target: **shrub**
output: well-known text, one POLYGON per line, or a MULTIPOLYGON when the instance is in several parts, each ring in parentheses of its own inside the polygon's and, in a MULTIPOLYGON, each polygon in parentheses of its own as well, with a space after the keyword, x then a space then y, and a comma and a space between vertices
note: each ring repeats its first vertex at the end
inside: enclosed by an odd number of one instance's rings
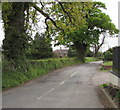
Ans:
POLYGON ((109 48, 111 49, 109 49, 105 52, 103 54, 103 60, 108 60, 106 61, 111 60, 113 59, 113 49, 109 48))
POLYGON ((109 52, 105 52, 103 55, 103 60, 108 60, 106 61, 111 60, 114 58, 112 58, 113 56, 113 54, 108 51, 109 52))
POLYGON ((68 57, 76 57, 77 55, 76 50, 72 48, 69 48, 68 53, 68 57))

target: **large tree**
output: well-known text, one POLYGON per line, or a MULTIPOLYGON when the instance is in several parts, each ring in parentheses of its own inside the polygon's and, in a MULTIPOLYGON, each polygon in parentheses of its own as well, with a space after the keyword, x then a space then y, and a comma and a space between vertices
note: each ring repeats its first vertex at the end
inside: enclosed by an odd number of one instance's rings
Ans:
POLYGON ((4 23, 4 27, 5 37, 3 41, 3 46, 4 52, 3 50, 4 58, 8 61, 13 62, 14 67, 13 68, 19 67, 23 65, 26 61, 26 52, 29 46, 28 42, 30 39, 30 33, 32 30, 32 24, 33 26, 36 22, 37 24, 36 14, 36 10, 31 7, 33 7, 32 4, 34 3, 26 2, 2 2, 2 18, 4 23))
POLYGON ((3 8, 2 6, 2 17, 4 22, 4 26, 5 38, 3 41, 4 56, 6 60, 11 61, 13 61, 15 64, 15 66, 19 65, 19 62, 24 60, 25 58, 25 54, 26 48, 28 41, 28 36, 26 32, 25 23, 25 12, 28 8, 28 4, 23 2, 15 3, 17 2, 7 2, 2 4, 3 8))
MULTIPOLYGON (((62 28, 64 30, 63 34, 62 31, 58 31, 57 35, 55 40, 58 40, 58 44, 61 43, 64 45, 72 44, 75 48, 76 49, 78 58, 82 61, 85 61, 85 55, 87 48, 88 47, 92 44, 98 44, 99 39, 100 35, 101 34, 106 32, 110 34, 111 35, 119 33, 115 26, 111 21, 109 16, 102 12, 102 9, 106 9, 105 4, 104 4, 100 2, 95 2, 87 3, 89 2, 81 3, 74 3, 68 2, 66 3, 62 3, 54 4, 52 8, 51 9, 51 16, 53 16, 58 26, 62 28)), ((55 30, 53 26, 52 28, 51 31, 55 30)), ((50 22, 49 24, 51 25, 50 22)))

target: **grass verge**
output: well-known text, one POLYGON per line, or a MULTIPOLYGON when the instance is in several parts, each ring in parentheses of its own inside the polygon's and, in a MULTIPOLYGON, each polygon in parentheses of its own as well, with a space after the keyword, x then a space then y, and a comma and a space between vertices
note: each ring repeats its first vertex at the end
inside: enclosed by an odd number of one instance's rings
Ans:
POLYGON ((85 60, 86 63, 97 61, 100 59, 93 57, 86 57, 85 60))
POLYGON ((113 69, 111 67, 106 69, 104 66, 108 67, 106 66, 112 66, 113 64, 113 62, 111 61, 106 61, 98 68, 102 71, 109 71, 113 69))
POLYGON ((114 65, 113 64, 113 62, 111 61, 107 61, 103 63, 103 65, 110 66, 114 65))
POLYGON ((3 67, 2 82, 2 88, 3 90, 9 88, 14 87, 21 84, 25 83, 25 82, 36 78, 48 73, 53 70, 67 66, 73 65, 78 63, 82 63, 80 61, 75 58, 62 58, 58 59, 51 59, 41 60, 37 60, 27 61, 27 63, 29 67, 27 71, 23 71, 21 68, 21 70, 19 69, 13 70, 15 71, 10 71, 10 66, 7 65, 10 65, 5 63, 5 65, 3 64, 4 66, 8 66, 7 67, 3 67))
MULTIPOLYGON (((8 88, 15 87, 26 82, 34 79, 44 75, 48 73, 53 70, 67 66, 69 66, 80 63, 83 63, 81 62, 76 58, 55 58, 51 59, 37 60, 31 60, 27 61, 28 69, 25 71, 22 70, 24 69, 17 69, 13 71, 11 71, 11 66, 8 61, 8 64, 7 62, 3 62, 3 66, 2 83, 2 89, 4 90, 8 88)), ((95 58, 91 58, 87 57, 86 60, 86 62, 96 61, 96 59, 95 58)))

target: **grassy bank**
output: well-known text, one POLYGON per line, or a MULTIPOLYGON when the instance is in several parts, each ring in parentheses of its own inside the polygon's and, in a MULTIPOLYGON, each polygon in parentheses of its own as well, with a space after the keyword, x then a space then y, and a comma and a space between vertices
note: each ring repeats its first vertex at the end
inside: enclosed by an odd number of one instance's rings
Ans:
MULTIPOLYGON (((11 72, 10 69, 11 67, 8 66, 8 63, 4 62, 3 63, 4 66, 3 67, 2 82, 3 80, 2 84, 2 88, 3 90, 11 87, 14 87, 21 84, 26 82, 27 81, 32 80, 48 73, 53 70, 67 66, 74 65, 74 64, 83 63, 81 62, 76 58, 52 58, 54 59, 50 59, 36 60, 31 60, 27 61, 28 69, 29 70, 23 71, 24 70, 19 70, 17 69, 11 72)), ((97 59, 93 58, 88 58, 87 56, 86 61, 87 62, 95 61, 97 59)))
POLYGON ((114 65, 113 64, 113 62, 111 61, 107 61, 103 63, 103 65, 110 66, 114 65))
MULTIPOLYGON (((59 59, 53 59, 37 60, 27 61, 28 66, 29 64, 29 68, 26 72, 21 70, 16 70, 11 72, 6 70, 3 71, 2 78, 2 89, 11 88, 9 87, 14 87, 21 84, 25 82, 36 78, 48 73, 49 72, 58 68, 61 68, 67 66, 73 65, 79 63, 81 63, 75 58, 63 58, 59 59)), ((7 65, 6 63, 6 65, 2 64, 5 66, 7 65)), ((7 68, 3 68, 5 69, 7 68)))

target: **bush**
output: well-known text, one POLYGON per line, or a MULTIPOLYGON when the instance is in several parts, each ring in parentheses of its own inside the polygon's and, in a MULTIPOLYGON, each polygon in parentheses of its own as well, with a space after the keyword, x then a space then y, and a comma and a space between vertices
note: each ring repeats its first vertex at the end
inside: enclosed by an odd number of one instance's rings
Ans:
POLYGON ((109 52, 105 52, 103 55, 103 60, 108 60, 106 61, 111 60, 114 58, 112 58, 113 56, 113 54, 108 51, 109 52))
POLYGON ((76 57, 77 55, 76 50, 72 48, 69 48, 68 53, 68 57, 76 57))
POLYGON ((36 33, 35 37, 34 35, 34 40, 31 41, 29 45, 30 45, 26 53, 27 59, 36 59, 51 58, 53 55, 51 41, 50 39, 47 39, 45 34, 41 34, 41 35, 38 33, 36 33))
POLYGON ((3 72, 2 79, 3 77, 2 81, 3 81, 2 85, 2 89, 5 89, 10 87, 14 87, 21 84, 25 82, 36 78, 48 73, 49 72, 55 69, 60 68, 66 66, 72 65, 78 63, 80 63, 78 62, 80 61, 75 58, 60 58, 62 59, 58 58, 60 59, 51 59, 41 60, 37 60, 27 61, 27 65, 29 65, 29 69, 25 71, 22 70, 22 68, 18 69, 15 69, 13 72, 12 70, 9 63, 11 62, 3 62, 3 72))
POLYGON ((103 54, 103 60, 109 61, 107 60, 113 60, 113 50, 114 49, 110 48, 105 52, 103 54))
POLYGON ((93 57, 94 53, 91 51, 89 50, 91 49, 87 50, 86 55, 86 57, 93 57))

